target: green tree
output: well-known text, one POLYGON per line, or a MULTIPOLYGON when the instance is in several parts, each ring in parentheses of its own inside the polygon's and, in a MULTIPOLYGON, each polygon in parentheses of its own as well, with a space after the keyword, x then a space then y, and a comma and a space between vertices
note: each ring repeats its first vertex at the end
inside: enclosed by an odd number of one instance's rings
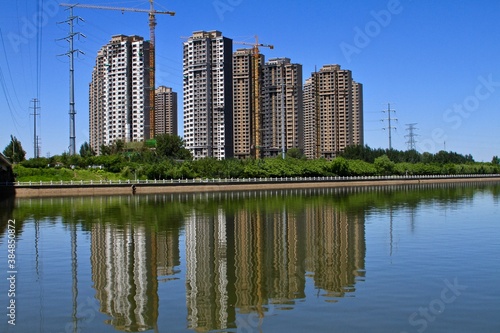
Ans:
POLYGON ((11 141, 5 148, 3 152, 3 154, 7 157, 14 163, 18 163, 23 161, 27 158, 25 158, 26 152, 24 151, 20 142, 16 137, 11 135, 11 141))
POLYGON ((305 159, 305 156, 302 151, 298 148, 290 148, 286 153, 286 157, 288 158, 301 159, 305 159))
POLYGON ((492 161, 491 163, 495 165, 500 165, 500 158, 497 156, 493 156, 492 161))
POLYGON ((119 139, 113 143, 113 144, 111 148, 112 149, 112 153, 116 154, 119 153, 123 152, 125 147, 125 143, 123 140, 119 139))
POLYGON ((163 134, 156 137, 156 151, 159 156, 163 157, 184 160, 191 159, 191 155, 189 151, 184 147, 184 142, 182 138, 177 135, 167 134, 163 134))
POLYGON ((81 145, 79 153, 81 157, 85 157, 94 156, 95 154, 95 153, 88 143, 89 142, 85 142, 81 145))
POLYGON ((111 155, 111 149, 110 147, 103 144, 103 145, 100 146, 100 155, 106 156, 111 155))
POLYGON ((23 167, 30 168, 47 168, 51 163, 51 159, 43 157, 38 157, 40 158, 32 158, 24 161, 20 163, 23 167))
POLYGON ((382 156, 376 158, 374 162, 374 164, 378 173, 382 175, 389 175, 394 173, 395 167, 395 163, 389 159, 390 158, 386 155, 382 155, 382 156))
POLYGON ((339 176, 345 176, 349 175, 349 164, 347 160, 345 158, 341 157, 336 157, 331 163, 331 172, 339 176))
POLYGON ((402 160, 399 162, 404 162, 415 163, 419 162, 421 159, 421 155, 416 150, 412 149, 413 150, 408 150, 402 153, 402 160))

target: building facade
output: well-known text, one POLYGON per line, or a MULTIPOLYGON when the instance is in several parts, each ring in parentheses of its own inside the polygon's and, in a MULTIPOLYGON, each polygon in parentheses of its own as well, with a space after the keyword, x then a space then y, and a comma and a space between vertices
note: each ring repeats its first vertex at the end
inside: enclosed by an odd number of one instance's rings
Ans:
POLYGON ((363 144, 363 114, 362 85, 354 81, 350 70, 341 69, 339 65, 325 65, 317 72, 313 73, 304 86, 304 122, 305 126, 304 135, 305 146, 304 151, 308 158, 322 158, 332 159, 347 146, 355 144, 363 144))
POLYGON ((260 53, 256 58, 252 49, 240 49, 233 53, 233 95, 234 157, 244 159, 261 155, 262 137, 262 123, 261 119, 262 109, 262 100, 261 96, 262 86, 262 66, 264 62, 264 56, 260 53))
POLYGON ((135 36, 116 35, 112 37, 111 42, 102 47, 98 52, 95 65, 92 74, 92 80, 89 86, 89 116, 90 146, 96 153, 100 155, 101 145, 108 146, 119 140, 126 142, 141 141, 149 139, 149 76, 149 48, 150 44, 141 37, 135 36))
POLYGON ((228 158, 233 156, 233 115, 232 110, 233 106, 232 75, 232 40, 223 36, 220 31, 197 31, 183 43, 183 71, 184 81, 183 85, 184 131, 185 146, 191 153, 194 159, 209 157, 220 159, 228 158))
POLYGON ((352 96, 353 114, 352 118, 353 128, 353 144, 364 146, 364 134, 363 117, 363 84, 353 81, 352 86, 352 96))
POLYGON ((302 65, 291 63, 290 58, 275 58, 270 60, 263 66, 263 89, 262 98, 263 102, 262 129, 263 145, 264 157, 271 157, 280 155, 284 152, 291 148, 297 148, 303 151, 303 102, 302 79, 302 65))
POLYGON ((173 92, 172 88, 161 86, 155 90, 155 135, 164 134, 169 134, 178 135, 177 126, 177 93, 173 92))

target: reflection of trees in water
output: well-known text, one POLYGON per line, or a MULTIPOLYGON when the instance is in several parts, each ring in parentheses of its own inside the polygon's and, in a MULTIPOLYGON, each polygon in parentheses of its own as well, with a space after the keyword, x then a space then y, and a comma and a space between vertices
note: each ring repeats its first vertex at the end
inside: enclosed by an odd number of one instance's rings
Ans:
MULTIPOLYGON (((4 235, 7 231, 8 225, 8 221, 15 218, 13 214, 15 203, 14 197, 10 196, 0 197, 0 236, 4 235)), ((18 225, 16 220, 16 234, 20 234, 22 225, 20 222, 18 225)))

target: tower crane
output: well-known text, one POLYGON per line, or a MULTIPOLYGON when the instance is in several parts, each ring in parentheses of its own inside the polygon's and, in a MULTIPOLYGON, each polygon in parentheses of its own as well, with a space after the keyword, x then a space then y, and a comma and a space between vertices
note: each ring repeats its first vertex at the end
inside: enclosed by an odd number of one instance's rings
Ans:
POLYGON ((255 39, 255 43, 243 42, 237 41, 233 42, 236 44, 252 46, 253 54, 254 56, 258 56, 259 54, 259 47, 267 47, 271 49, 275 49, 273 45, 266 44, 262 44, 258 42, 258 37, 256 34, 255 39))
POLYGON ((148 13, 149 19, 150 41, 150 48, 149 57, 150 67, 149 90, 150 88, 149 97, 149 103, 150 107, 149 114, 150 127, 149 132, 149 138, 152 139, 155 137, 155 112, 154 108, 155 102, 155 34, 156 18, 156 14, 167 14, 171 16, 175 16, 175 12, 169 11, 159 11, 154 9, 154 0, 149 0, 150 5, 149 9, 103 6, 99 5, 79 4, 73 4, 61 3, 58 5, 65 7, 75 7, 91 9, 110 10, 114 10, 123 12, 135 12, 148 13))
POLYGON ((270 49, 274 49, 273 45, 259 43, 257 34, 255 37, 255 43, 241 42, 236 41, 235 44, 246 45, 252 46, 253 53, 252 62, 252 81, 253 103, 253 113, 252 118, 253 122, 252 131, 252 138, 253 144, 255 151, 255 158, 258 159, 261 157, 262 140, 261 139, 261 98, 260 94, 261 90, 260 84, 261 78, 260 65, 259 63, 260 59, 259 47, 267 47, 270 49))

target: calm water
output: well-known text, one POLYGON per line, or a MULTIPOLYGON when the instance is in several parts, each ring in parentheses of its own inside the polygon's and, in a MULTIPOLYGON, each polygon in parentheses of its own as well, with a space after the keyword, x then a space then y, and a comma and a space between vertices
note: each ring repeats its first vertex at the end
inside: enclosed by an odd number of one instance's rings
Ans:
POLYGON ((119 331, 186 332, 500 332, 500 184, 435 185, 279 191, 262 191, 180 195, 158 195, 70 198, 22 199, 1 203, 0 224, 0 286, 0 332, 115 332, 119 331), (15 274, 8 273, 8 219, 15 219, 15 274), (15 300, 15 326, 8 324, 9 304, 15 300), (6 278, 15 275, 14 285, 6 278), (15 296, 8 294, 14 286, 15 296))

